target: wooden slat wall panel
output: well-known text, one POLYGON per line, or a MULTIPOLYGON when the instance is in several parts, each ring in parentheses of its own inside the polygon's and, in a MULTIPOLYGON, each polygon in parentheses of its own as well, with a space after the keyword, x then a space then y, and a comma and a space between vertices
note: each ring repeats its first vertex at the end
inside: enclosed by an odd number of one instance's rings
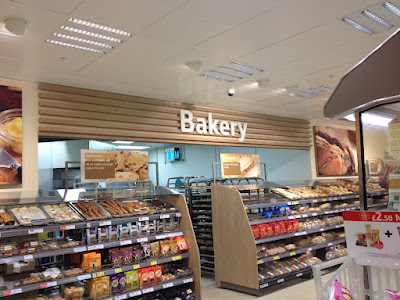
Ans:
POLYGON ((311 129, 308 121, 295 119, 225 110, 158 100, 83 89, 40 83, 39 88, 39 136, 52 137, 107 139, 123 139, 147 142, 153 142, 213 145, 300 149, 309 149, 311 145, 311 129), (187 109, 193 112, 194 117, 207 117, 209 112, 213 112, 213 119, 243 122, 248 124, 245 142, 238 142, 239 134, 234 137, 203 135, 195 133, 180 133, 180 109, 187 109))

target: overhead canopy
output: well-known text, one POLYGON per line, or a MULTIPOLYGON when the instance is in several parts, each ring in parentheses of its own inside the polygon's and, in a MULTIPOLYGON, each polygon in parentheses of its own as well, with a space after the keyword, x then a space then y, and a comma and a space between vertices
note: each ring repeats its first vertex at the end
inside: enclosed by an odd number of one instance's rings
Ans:
POLYGON ((356 108, 364 105, 374 100, 400 95, 400 30, 398 30, 380 46, 371 53, 352 69, 343 77, 332 95, 325 106, 324 113, 328 119, 341 117, 347 114, 354 112, 356 108))

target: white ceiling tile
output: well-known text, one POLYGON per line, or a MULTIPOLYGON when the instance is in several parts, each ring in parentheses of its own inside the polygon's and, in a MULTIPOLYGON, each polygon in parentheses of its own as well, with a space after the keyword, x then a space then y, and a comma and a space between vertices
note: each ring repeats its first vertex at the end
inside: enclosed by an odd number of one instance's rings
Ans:
POLYGON ((35 1, 29 0, 14 0, 12 1, 17 2, 25 4, 28 6, 50 11, 60 13, 67 15, 69 14, 85 0, 67 0, 69 1, 61 0, 33 0, 35 1))

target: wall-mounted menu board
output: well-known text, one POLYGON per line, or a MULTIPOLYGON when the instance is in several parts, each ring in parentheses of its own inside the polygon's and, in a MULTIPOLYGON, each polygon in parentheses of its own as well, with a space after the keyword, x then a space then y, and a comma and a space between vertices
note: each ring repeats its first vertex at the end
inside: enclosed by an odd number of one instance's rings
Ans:
POLYGON ((108 181, 113 182, 130 181, 147 180, 149 179, 148 170, 148 152, 140 151, 116 151, 108 150, 110 151, 94 150, 81 150, 81 182, 101 182, 108 181))
POLYGON ((259 155, 247 154, 220 154, 221 162, 221 167, 222 177, 225 178, 251 177, 260 177, 261 173, 260 166, 260 162, 259 155))

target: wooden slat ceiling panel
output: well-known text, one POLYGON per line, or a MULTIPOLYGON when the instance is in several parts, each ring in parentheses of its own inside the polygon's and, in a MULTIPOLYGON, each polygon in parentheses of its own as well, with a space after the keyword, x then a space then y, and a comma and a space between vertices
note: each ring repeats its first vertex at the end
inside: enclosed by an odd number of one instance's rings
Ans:
POLYGON ((104 139, 124 139, 147 142, 180 143, 186 144, 219 145, 276 148, 299 149, 309 149, 311 144, 311 130, 308 121, 295 119, 225 110, 158 100, 76 88, 40 83, 39 88, 39 135, 51 137, 104 139), (183 134, 180 130, 180 109, 187 109, 193 112, 195 117, 207 117, 209 112, 213 112, 213 119, 243 122, 248 124, 246 139, 242 142, 238 141, 238 133, 236 137, 201 135, 195 132, 183 134))

